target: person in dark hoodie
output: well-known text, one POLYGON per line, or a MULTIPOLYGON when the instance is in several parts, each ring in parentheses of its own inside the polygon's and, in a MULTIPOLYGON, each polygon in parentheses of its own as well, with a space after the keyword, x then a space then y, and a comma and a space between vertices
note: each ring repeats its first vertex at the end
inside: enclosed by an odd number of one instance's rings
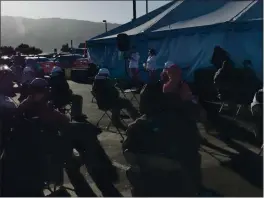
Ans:
POLYGON ((155 97, 151 94, 144 94, 144 100, 152 102, 146 103, 142 113, 143 115, 134 122, 130 124, 127 133, 127 137, 123 145, 124 155, 127 161, 132 167, 127 172, 128 179, 132 186, 134 196, 162 196, 166 197, 173 196, 196 196, 201 184, 200 159, 199 151, 200 143, 200 137, 199 132, 196 126, 196 121, 189 116, 179 94, 169 93, 163 93, 157 90, 154 85, 149 87, 150 91, 157 91, 155 97), (141 172, 137 172, 133 165, 139 166, 141 172), (175 168, 175 165, 170 165, 178 162, 181 168, 175 168), (132 154, 135 156, 130 159, 128 154, 132 154))
POLYGON ((92 93, 93 93, 97 102, 99 108, 103 106, 112 111, 112 121, 113 125, 119 128, 126 130, 127 127, 121 122, 120 117, 120 110, 124 108, 125 109, 127 110, 133 120, 135 120, 139 115, 138 111, 136 110, 129 100, 120 97, 118 91, 114 85, 109 78, 110 74, 109 70, 105 68, 101 68, 95 78, 92 89, 92 93))
POLYGON ((69 85, 66 79, 65 78, 63 70, 60 67, 56 66, 51 71, 50 81, 49 83, 51 87, 51 98, 56 108, 60 109, 69 103, 71 99, 72 93, 70 89, 69 85))

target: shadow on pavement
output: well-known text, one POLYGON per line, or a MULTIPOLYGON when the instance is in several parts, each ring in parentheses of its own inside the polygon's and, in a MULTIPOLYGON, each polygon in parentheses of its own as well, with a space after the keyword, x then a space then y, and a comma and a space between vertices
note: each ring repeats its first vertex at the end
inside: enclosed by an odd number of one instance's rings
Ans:
POLYGON ((241 145, 231 140, 227 142, 228 146, 239 152, 239 154, 238 155, 234 155, 229 162, 221 164, 225 167, 227 167, 231 169, 237 173, 253 185, 258 188, 262 189, 263 187, 263 157, 253 152, 241 145))

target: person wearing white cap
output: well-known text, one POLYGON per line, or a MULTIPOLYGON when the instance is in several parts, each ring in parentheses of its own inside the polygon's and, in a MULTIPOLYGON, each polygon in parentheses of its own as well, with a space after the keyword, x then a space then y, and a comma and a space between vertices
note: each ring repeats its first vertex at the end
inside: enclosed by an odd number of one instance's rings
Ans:
POLYGON ((96 76, 95 75, 95 79, 105 79, 109 77, 110 77, 110 73, 108 69, 106 68, 103 68, 99 69, 99 70, 96 76))
POLYGON ((68 83, 66 79, 63 71, 60 67, 56 66, 54 66, 51 72, 50 79, 51 94, 52 100, 53 101, 56 108, 60 109, 64 107, 65 105, 69 104, 72 96, 72 92, 68 83))
POLYGON ((56 76, 61 74, 62 72, 63 74, 63 69, 62 71, 61 67, 57 66, 55 66, 52 68, 51 75, 52 76, 56 76))
POLYGON ((114 126, 121 129, 125 130, 128 128, 121 122, 120 117, 120 110, 124 108, 125 109, 126 109, 132 119, 135 120, 140 115, 137 111, 133 106, 129 100, 122 98, 119 96, 119 92, 111 81, 110 77, 110 73, 108 69, 106 68, 101 68, 95 78, 92 89, 92 92, 97 102, 98 107, 101 108, 111 110, 112 114, 112 121, 114 126))
POLYGON ((11 97, 13 97, 13 84, 14 76, 10 68, 6 65, 0 65, 0 113, 4 116, 6 116, 2 114, 3 113, 5 112, 4 109, 14 109, 17 107, 15 102, 13 101, 11 97))

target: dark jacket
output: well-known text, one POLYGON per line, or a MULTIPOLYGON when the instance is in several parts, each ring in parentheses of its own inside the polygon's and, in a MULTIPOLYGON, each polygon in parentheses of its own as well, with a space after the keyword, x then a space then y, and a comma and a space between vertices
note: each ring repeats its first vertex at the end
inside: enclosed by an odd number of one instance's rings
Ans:
POLYGON ((114 85, 109 78, 95 78, 92 89, 92 91, 96 99, 99 108, 107 109, 111 108, 117 104, 119 97, 119 93, 117 89, 116 89, 114 85))
POLYGON ((50 78, 51 94, 52 100, 55 104, 56 105, 62 106, 68 104, 68 103, 70 100, 71 95, 71 91, 69 85, 67 81, 62 74, 58 76, 54 76, 50 78))

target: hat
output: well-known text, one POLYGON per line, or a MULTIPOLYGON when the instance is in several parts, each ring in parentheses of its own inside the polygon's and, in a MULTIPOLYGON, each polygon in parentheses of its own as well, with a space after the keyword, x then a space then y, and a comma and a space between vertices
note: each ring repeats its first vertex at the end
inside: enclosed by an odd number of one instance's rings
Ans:
POLYGON ((12 70, 6 65, 0 65, 0 80, 4 78, 5 76, 9 75, 9 76, 13 74, 12 70))
POLYGON ((164 66, 165 70, 166 69, 170 68, 175 65, 176 66, 176 64, 175 64, 171 61, 167 61, 164 66))
POLYGON ((54 76, 58 75, 58 74, 63 72, 61 68, 57 66, 53 67, 53 68, 51 72, 51 75, 54 76))
POLYGON ((98 75, 105 75, 109 76, 110 74, 109 70, 106 68, 101 68, 98 73, 98 75))
POLYGON ((12 71, 7 65, 0 65, 0 71, 1 75, 3 73, 9 72, 13 72, 12 71))
POLYGON ((47 88, 48 87, 48 83, 45 79, 39 78, 35 78, 30 84, 31 87, 34 88, 41 88, 39 89, 47 88))

